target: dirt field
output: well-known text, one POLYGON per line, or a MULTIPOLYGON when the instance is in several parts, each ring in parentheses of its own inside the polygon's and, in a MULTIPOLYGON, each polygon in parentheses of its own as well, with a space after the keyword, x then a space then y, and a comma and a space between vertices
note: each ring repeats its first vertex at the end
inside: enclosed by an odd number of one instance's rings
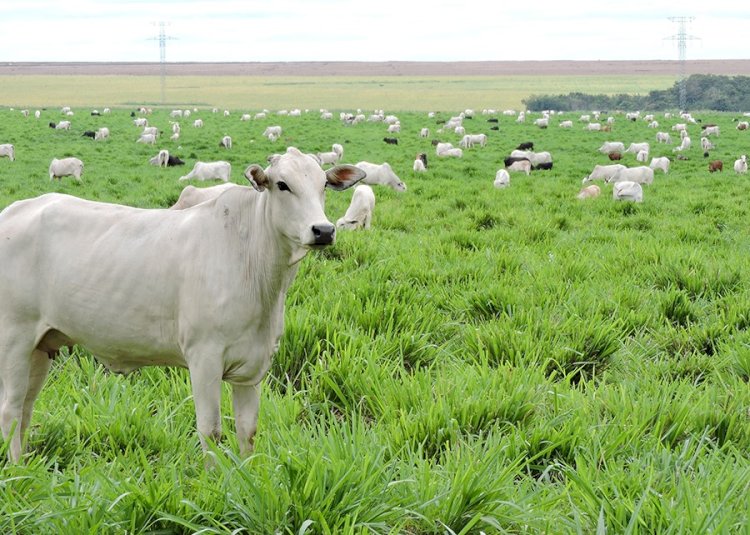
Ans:
MULTIPOLYGON (((166 63, 169 75, 202 76, 362 76, 491 76, 562 75, 672 75, 679 72, 679 61, 515 61, 481 62, 405 62, 394 61, 373 63, 365 62, 290 62, 268 63, 166 63)), ((140 76, 159 75, 162 67, 157 63, 8 63, 0 64, 0 75, 129 75, 140 76)), ((750 60, 696 60, 686 62, 686 74, 750 75, 750 60)))

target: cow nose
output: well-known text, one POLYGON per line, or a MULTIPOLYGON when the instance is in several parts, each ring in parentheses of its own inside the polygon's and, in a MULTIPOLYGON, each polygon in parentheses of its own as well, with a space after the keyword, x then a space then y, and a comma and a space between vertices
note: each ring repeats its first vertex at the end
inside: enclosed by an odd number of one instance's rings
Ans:
POLYGON ((324 224, 318 224, 312 226, 312 230, 314 238, 314 245, 329 245, 333 243, 335 235, 335 225, 328 223, 324 224))

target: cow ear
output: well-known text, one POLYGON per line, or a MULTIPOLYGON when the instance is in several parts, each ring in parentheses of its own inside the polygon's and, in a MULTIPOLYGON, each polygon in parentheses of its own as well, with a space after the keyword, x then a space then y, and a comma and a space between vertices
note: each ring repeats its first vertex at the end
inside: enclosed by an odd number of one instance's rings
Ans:
POLYGON ((269 183, 268 177, 262 167, 256 164, 252 164, 246 168, 244 175, 251 184, 253 188, 260 192, 265 190, 269 183))
POLYGON ((358 167, 347 164, 340 165, 337 165, 326 171, 326 176, 327 180, 326 187, 339 191, 347 189, 366 177, 366 173, 358 167))

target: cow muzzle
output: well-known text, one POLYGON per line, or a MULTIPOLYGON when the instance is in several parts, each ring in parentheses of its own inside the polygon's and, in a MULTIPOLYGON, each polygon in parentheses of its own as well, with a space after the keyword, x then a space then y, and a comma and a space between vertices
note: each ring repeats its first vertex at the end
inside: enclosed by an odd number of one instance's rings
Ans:
POLYGON ((333 224, 328 223, 324 224, 317 224, 312 226, 311 228, 314 239, 313 244, 315 246, 324 246, 333 244, 335 237, 335 227, 333 224))

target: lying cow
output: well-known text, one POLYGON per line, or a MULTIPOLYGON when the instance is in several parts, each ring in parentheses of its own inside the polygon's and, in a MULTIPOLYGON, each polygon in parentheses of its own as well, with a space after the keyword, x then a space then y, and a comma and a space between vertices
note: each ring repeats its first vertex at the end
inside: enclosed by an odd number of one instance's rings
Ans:
POLYGON ((3 260, 3 276, 0 280, 0 371, 0 393, 0 426, 11 462, 22 456, 22 438, 31 421, 34 403, 54 359, 63 347, 85 346, 110 370, 124 374, 148 365, 178 366, 189 369, 198 430, 203 449, 220 438, 222 427, 221 404, 222 380, 231 383, 237 441, 242 455, 252 452, 257 422, 262 379, 269 369, 283 331, 285 296, 307 251, 328 246, 335 242, 335 226, 327 219, 323 208, 324 188, 346 189, 365 175, 353 166, 338 166, 326 171, 293 147, 284 154, 272 158, 267 168, 251 164, 245 174, 253 188, 230 188, 214 199, 183 210, 145 209, 95 202, 55 193, 13 203, 0 214, 0 256, 3 260))
POLYGON ((13 144, 0 144, 0 157, 8 157, 10 161, 15 161, 15 152, 13 144))
POLYGON ((643 198, 643 191, 640 183, 629 181, 620 181, 613 185, 613 200, 623 201, 642 202, 643 198))
POLYGON ((355 187, 350 204, 342 218, 338 219, 336 226, 340 229, 355 230, 361 228, 370 229, 372 216, 375 204, 375 196, 371 187, 365 184, 361 184, 355 187))
POLYGON ((80 182, 83 171, 84 164, 80 159, 73 157, 70 157, 61 159, 54 158, 51 162, 48 171, 49 171, 50 181, 56 178, 60 179, 65 176, 72 176, 80 182))
POLYGON ((225 161, 205 162, 198 161, 194 165, 193 169, 186 175, 179 178, 180 181, 193 179, 198 180, 209 180, 218 179, 227 182, 229 181, 231 172, 231 164, 225 161))

